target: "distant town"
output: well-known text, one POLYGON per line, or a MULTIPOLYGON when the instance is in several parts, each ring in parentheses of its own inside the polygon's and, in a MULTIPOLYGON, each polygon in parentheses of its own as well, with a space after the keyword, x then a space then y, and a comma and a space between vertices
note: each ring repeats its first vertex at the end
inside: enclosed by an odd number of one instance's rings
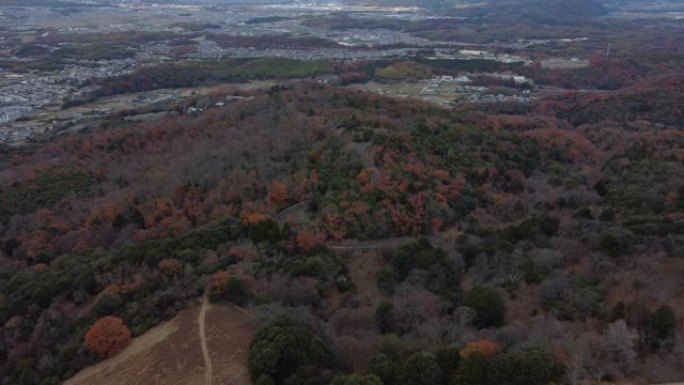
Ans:
MULTIPOLYGON (((355 25, 330 28, 326 19, 340 12, 355 12, 356 20, 385 20, 389 23, 399 20, 415 23, 429 23, 433 16, 417 8, 398 8, 316 5, 282 6, 278 5, 221 6, 204 4, 170 5, 121 2, 115 5, 47 7, 0 6, 0 21, 3 31, 0 44, 0 142, 22 142, 37 134, 73 125, 86 113, 82 109, 69 113, 62 111, 65 101, 81 98, 93 91, 97 80, 125 75, 139 68, 177 60, 200 61, 273 57, 304 61, 323 60, 345 62, 422 57, 426 60, 479 61, 528 66, 536 62, 524 53, 527 48, 545 44, 572 44, 589 38, 573 36, 556 40, 520 39, 511 42, 467 43, 430 39, 392 28, 361 28, 355 25), (112 42, 89 52, 93 38, 106 36, 112 42)), ((481 102, 508 100, 527 102, 531 97, 531 89, 513 96, 489 91, 487 87, 467 85, 470 71, 461 71, 454 82, 449 75, 436 80, 428 78, 412 96, 422 97, 440 94, 444 105, 458 101, 481 102)), ((538 61, 543 68, 581 68, 589 65, 587 58, 553 57, 538 61)), ((509 79, 516 85, 534 85, 521 75, 491 73, 492 78, 509 79)), ((478 73, 487 72, 474 67, 478 73)))

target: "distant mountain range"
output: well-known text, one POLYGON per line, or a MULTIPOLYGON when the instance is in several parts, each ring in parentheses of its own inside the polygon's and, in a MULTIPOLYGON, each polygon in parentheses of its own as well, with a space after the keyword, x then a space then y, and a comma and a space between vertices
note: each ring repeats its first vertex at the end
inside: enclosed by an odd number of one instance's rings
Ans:
MULTIPOLYGON (((440 14, 447 14, 470 17, 493 18, 530 18, 544 20, 573 19, 602 16, 608 13, 607 8, 598 0, 311 0, 321 2, 378 5, 392 5, 419 6, 440 14)), ((0 5, 39 5, 55 6, 78 3, 102 4, 123 2, 120 0, 90 0, 86 1, 78 0, 0 0, 0 5)), ((127 2, 172 3, 222 3, 226 4, 235 3, 306 3, 306 0, 149 0, 127 0, 127 2)))
POLYGON ((445 12, 474 17, 499 17, 503 16, 548 19, 561 19, 603 16, 609 13, 607 9, 599 0, 417 0, 345 0, 349 2, 357 2, 369 4, 398 5, 418 5, 436 11, 445 12))
POLYGON ((595 0, 495 0, 489 1, 487 5, 482 7, 467 8, 465 9, 473 15, 477 15, 481 11, 483 16, 490 15, 512 15, 543 19, 557 19, 580 18, 603 16, 609 12, 603 4, 595 0))

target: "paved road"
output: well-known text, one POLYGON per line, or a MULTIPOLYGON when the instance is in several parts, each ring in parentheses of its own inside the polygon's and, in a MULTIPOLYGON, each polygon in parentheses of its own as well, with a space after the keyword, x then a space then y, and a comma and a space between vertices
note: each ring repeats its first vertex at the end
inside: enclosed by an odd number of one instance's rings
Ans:
POLYGON ((276 215, 275 219, 277 223, 281 225, 285 222, 289 215, 298 209, 302 207, 304 207, 309 204, 310 200, 307 200, 300 202, 290 206, 286 208, 282 211, 276 215))
POLYGON ((333 250, 364 250, 388 248, 397 248, 415 241, 417 239, 413 237, 395 237, 393 238, 388 238, 376 240, 358 241, 351 240, 347 241, 327 243, 326 247, 333 250))

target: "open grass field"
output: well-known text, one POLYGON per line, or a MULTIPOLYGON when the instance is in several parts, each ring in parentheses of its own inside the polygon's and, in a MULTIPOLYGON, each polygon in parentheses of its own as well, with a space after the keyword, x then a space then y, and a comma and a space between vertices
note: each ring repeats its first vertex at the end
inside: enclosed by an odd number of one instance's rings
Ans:
POLYGON ((429 90, 427 86, 429 85, 429 80, 418 81, 413 82, 405 81, 387 83, 369 82, 362 84, 354 85, 354 87, 383 95, 406 98, 409 97, 419 98, 423 100, 441 105, 448 105, 460 96, 455 91, 455 86, 452 84, 441 84, 434 90, 429 90))
POLYGON ((174 318, 157 326, 141 336, 134 339, 128 347, 115 356, 83 370, 63 384, 67 385, 209 385, 213 384, 230 385, 250 385, 247 369, 248 348, 252 333, 249 325, 248 314, 233 306, 211 305, 205 300, 202 305, 197 305, 182 311, 174 318), (203 351, 203 344, 207 349, 209 360, 208 366, 203 351), (204 327, 200 328, 200 321, 204 321, 204 327), (201 338, 205 338, 204 345, 201 338))

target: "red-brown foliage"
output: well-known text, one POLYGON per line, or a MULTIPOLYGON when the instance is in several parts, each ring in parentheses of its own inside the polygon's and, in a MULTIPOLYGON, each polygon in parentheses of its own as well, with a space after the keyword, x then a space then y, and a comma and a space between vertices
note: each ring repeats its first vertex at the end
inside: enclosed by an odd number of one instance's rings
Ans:
POLYGON ((462 358, 467 358, 473 354, 481 354, 487 356, 492 356, 499 352, 500 348, 499 345, 490 340, 484 339, 468 343, 459 353, 462 358))
POLYGON ((212 294, 220 294, 224 293, 226 287, 231 277, 229 273, 225 271, 219 271, 212 276, 209 285, 209 289, 212 294))
POLYGON ((321 245, 325 241, 325 237, 321 234, 314 233, 304 230, 297 232, 296 239, 296 245, 299 249, 304 251, 313 249, 316 247, 321 245))
POLYGON ((269 202, 277 208, 281 208, 286 206, 289 200, 288 196, 288 192, 287 185, 281 181, 273 180, 269 186, 268 191, 268 196, 269 202))
POLYGON ((161 271, 166 275, 172 276, 178 274, 183 271, 183 266, 182 262, 176 259, 170 258, 166 258, 159 262, 158 266, 161 271))
POLYGON ((257 211, 252 211, 254 212, 243 212, 241 216, 242 221, 244 224, 253 225, 265 220, 267 217, 267 215, 261 212, 257 211))
POLYGON ((107 316, 97 320, 85 335, 84 342, 86 348, 99 356, 104 358, 109 357, 117 353, 127 346, 131 338, 131 333, 121 318, 111 316, 107 316))

